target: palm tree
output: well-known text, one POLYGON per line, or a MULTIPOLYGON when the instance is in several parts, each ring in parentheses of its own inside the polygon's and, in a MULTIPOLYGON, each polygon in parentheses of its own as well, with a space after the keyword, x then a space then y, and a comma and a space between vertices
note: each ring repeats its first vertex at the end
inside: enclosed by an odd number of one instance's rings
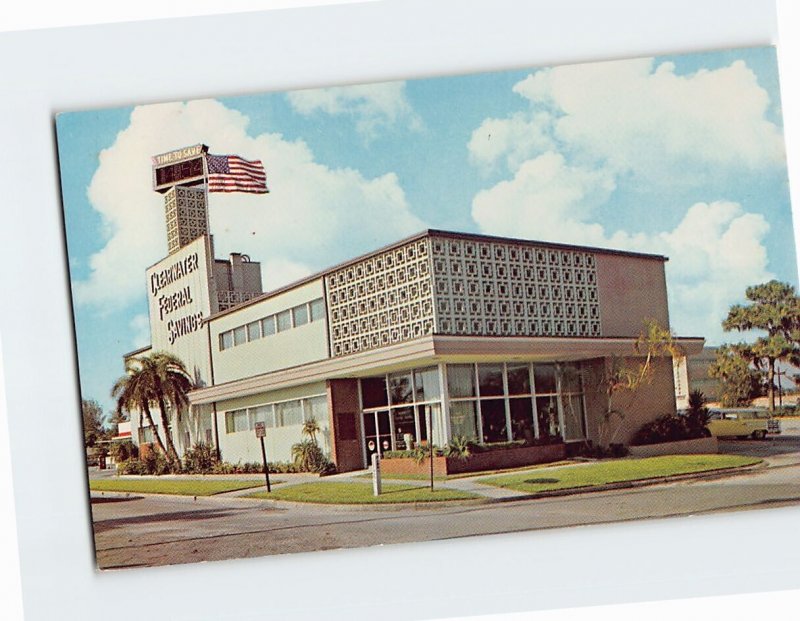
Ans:
POLYGON ((182 361, 174 355, 164 352, 155 352, 149 356, 153 362, 157 388, 156 396, 161 414, 168 450, 170 451, 171 459, 180 465, 180 459, 175 448, 169 428, 168 411, 167 405, 172 406, 177 413, 188 406, 188 399, 187 394, 193 386, 190 376, 182 361))
POLYGON ((302 434, 308 436, 313 443, 317 444, 316 434, 321 431, 318 422, 313 417, 306 420, 302 428, 302 434))
POLYGON ((188 405, 187 393, 193 386, 191 379, 183 363, 176 356, 163 352, 155 352, 147 356, 129 360, 126 364, 126 375, 119 379, 112 390, 112 396, 118 400, 118 410, 140 409, 148 423, 154 430, 154 438, 159 448, 170 460, 180 465, 180 461, 171 436, 168 413, 168 404, 178 412, 188 405), (166 447, 157 433, 150 409, 150 405, 157 405, 160 411, 162 427, 166 443, 166 447))
POLYGON ((112 389, 111 394, 117 401, 117 412, 136 410, 141 411, 153 432, 154 439, 162 454, 168 454, 157 431, 149 406, 154 402, 155 388, 155 377, 138 359, 131 359, 126 361, 126 374, 117 380, 112 389))

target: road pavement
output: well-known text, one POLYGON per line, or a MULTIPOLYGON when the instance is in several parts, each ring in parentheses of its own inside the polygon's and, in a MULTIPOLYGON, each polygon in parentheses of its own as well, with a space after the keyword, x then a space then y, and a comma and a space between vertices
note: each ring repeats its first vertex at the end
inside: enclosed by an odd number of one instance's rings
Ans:
POLYGON ((283 553, 388 544, 621 521, 769 507, 800 503, 800 434, 785 428, 788 434, 763 441, 721 441, 720 452, 763 457, 768 467, 719 478, 677 482, 640 488, 578 494, 572 496, 498 502, 490 504, 387 507, 345 507, 271 502, 233 497, 189 498, 158 496, 106 496, 92 499, 97 559, 101 569, 249 557, 283 553))

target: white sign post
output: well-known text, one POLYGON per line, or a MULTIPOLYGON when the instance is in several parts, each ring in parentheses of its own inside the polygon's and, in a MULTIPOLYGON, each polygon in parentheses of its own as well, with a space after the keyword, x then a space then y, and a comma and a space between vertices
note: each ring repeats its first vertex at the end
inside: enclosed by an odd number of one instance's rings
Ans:
POLYGON ((380 456, 377 452, 372 454, 372 458, 373 484, 373 492, 374 496, 379 496, 381 493, 381 485, 380 462, 380 456))

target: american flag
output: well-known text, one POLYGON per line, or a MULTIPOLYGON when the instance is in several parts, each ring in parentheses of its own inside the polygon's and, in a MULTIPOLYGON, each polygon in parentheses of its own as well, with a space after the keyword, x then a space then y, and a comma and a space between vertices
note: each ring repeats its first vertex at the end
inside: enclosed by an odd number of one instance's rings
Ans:
POLYGON ((265 170, 260 160, 250 161, 235 155, 218 155, 206 154, 208 177, 208 192, 235 192, 258 193, 268 193, 265 170))

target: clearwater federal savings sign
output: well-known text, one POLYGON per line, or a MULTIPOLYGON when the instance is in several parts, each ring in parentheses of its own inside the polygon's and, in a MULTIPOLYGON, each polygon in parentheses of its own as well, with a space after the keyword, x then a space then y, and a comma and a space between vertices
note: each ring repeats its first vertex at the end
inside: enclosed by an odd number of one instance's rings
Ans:
POLYGON ((168 349, 172 352, 181 347, 182 342, 192 335, 201 333, 203 319, 209 315, 209 280, 205 238, 201 237, 147 270, 148 299, 153 349, 168 349))

